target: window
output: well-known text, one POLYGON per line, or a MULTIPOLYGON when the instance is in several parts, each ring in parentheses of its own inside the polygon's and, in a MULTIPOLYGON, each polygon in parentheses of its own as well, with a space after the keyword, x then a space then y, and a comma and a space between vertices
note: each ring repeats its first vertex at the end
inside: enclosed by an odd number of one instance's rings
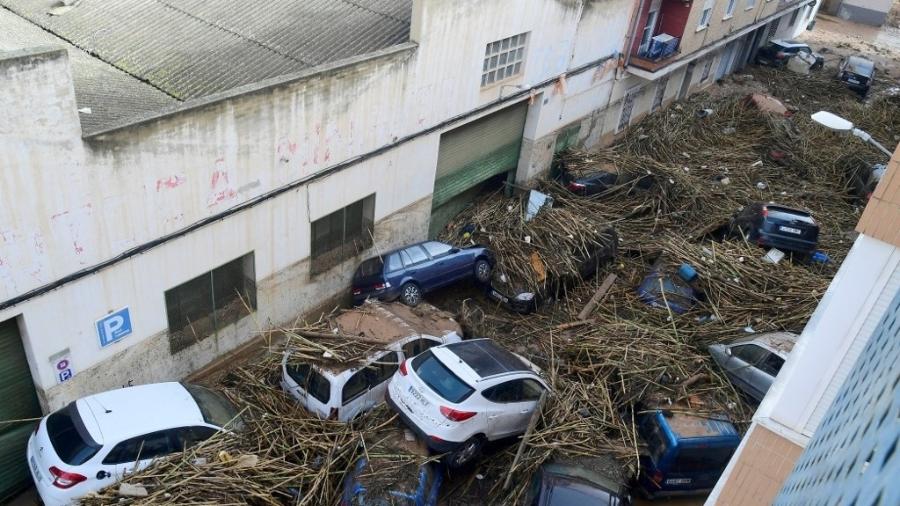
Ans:
POLYGON ((708 27, 711 19, 711 16, 714 4, 714 0, 705 0, 705 2, 697 30, 702 30, 708 27))
POLYGON ((481 394, 487 399, 499 403, 508 403, 534 401, 539 398, 543 390, 540 384, 533 380, 527 379, 520 379, 506 382, 487 389, 481 394))
POLYGON ((400 258, 400 253, 393 253, 387 257, 387 267, 386 272, 394 272, 403 268, 402 262, 400 258))
POLYGON ((305 392, 324 404, 329 403, 331 392, 331 386, 328 380, 308 364, 294 364, 288 363, 287 368, 288 374, 305 392))
POLYGON ((426 243, 423 245, 425 249, 431 257, 433 259, 449 254, 453 247, 447 244, 442 243, 440 242, 432 241, 426 243))
POLYGON ((756 0, 746 0, 746 10, 749 10, 755 7, 756 3, 756 0))
POLYGON ((311 270, 313 274, 320 273, 331 268, 371 247, 374 233, 374 217, 375 195, 373 194, 312 222, 311 238, 311 270))
POLYGON ((528 33, 524 33, 487 44, 483 64, 481 86, 485 87, 499 81, 521 74, 525 55, 528 33))
POLYGON ((204 387, 196 385, 184 385, 187 390, 197 404, 203 418, 206 423, 220 427, 225 427, 230 423, 234 426, 242 425, 238 417, 238 412, 234 405, 220 394, 204 387))
POLYGON ((657 86, 656 92, 651 107, 651 113, 657 110, 661 107, 665 97, 665 93, 668 85, 669 79, 668 75, 659 79, 657 86))
POLYGON ((764 372, 774 377, 778 374, 780 370, 784 363, 784 359, 774 353, 770 353, 757 367, 764 372))
POLYGON ((800 13, 800 9, 798 9, 794 11, 790 20, 790 25, 793 26, 795 25, 798 19, 800 13))
POLYGON ((726 10, 725 17, 722 19, 726 19, 732 17, 733 15, 737 0, 728 0, 728 4, 726 10))
POLYGON ((136 437, 122 442, 115 446, 103 460, 103 464, 116 464, 133 463, 139 460, 144 460, 151 459, 169 454, 172 450, 170 443, 168 430, 164 430, 136 437))
POLYGON ((210 438, 218 432, 217 430, 209 427, 201 426, 194 426, 192 427, 184 427, 174 430, 175 442, 175 451, 182 451, 210 438))
POLYGON ((753 344, 747 344, 745 345, 738 345, 731 348, 733 356, 740 359, 749 364, 754 365, 758 363, 767 353, 765 349, 753 344))
POLYGON ((684 448, 679 453, 670 471, 682 473, 713 471, 720 471, 726 466, 735 448, 684 448))
POLYGON ((660 4, 661 4, 660 0, 655 0, 651 5, 644 28, 643 29, 638 54, 641 55, 645 55, 649 49, 650 44, 656 28, 657 23, 659 19, 660 4))
POLYGON ((414 359, 412 365, 414 370, 422 381, 431 389, 443 398, 454 403, 462 402, 473 393, 474 389, 465 383, 454 374, 428 350, 414 359))
POLYGON ((102 446, 95 442, 86 429, 74 402, 72 403, 48 416, 46 424, 47 432, 52 446, 59 457, 64 463, 75 466, 83 464, 92 458, 102 446))
POLYGON ((414 357, 429 349, 434 346, 441 344, 435 340, 421 338, 409 342, 403 345, 402 349, 405 357, 410 358, 414 357))
POLYGON ((706 61, 704 65, 701 77, 701 82, 704 82, 708 80, 711 74, 711 68, 713 63, 714 57, 710 56, 706 61))
POLYGON ((400 360, 398 352, 390 352, 380 357, 372 364, 367 368, 369 372, 369 387, 374 387, 391 378, 398 369, 400 360))
POLYGON ((346 405, 349 402, 357 398, 368 390, 368 383, 366 369, 363 368, 351 376, 344 386, 342 393, 342 403, 346 405))
POLYGON ((641 93, 643 89, 640 85, 629 90, 626 94, 623 100, 619 123, 618 122, 616 133, 620 132, 629 126, 635 102, 641 93))
POLYGON ((254 252, 246 255, 180 285, 165 292, 166 309, 168 318, 170 351, 174 354, 204 339, 249 314, 248 309, 255 312, 257 305, 256 296, 254 252))
POLYGON ((428 257, 423 249, 419 246, 412 246, 402 251, 402 256, 405 267, 408 267, 427 261, 428 257))

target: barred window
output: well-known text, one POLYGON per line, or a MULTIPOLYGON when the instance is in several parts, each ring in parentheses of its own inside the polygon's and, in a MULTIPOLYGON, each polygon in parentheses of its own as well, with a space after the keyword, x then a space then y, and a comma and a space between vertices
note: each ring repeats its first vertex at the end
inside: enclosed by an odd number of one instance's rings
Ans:
POLYGON ((312 222, 311 257, 311 272, 314 274, 322 272, 342 262, 359 254, 372 246, 374 230, 374 215, 375 195, 373 194, 312 222))
POLYGON ((481 82, 482 88, 499 81, 521 74, 524 62, 528 33, 523 33, 487 44, 483 64, 483 70, 481 82))
POLYGON ((257 309, 254 252, 250 253, 164 292, 169 330, 170 352, 174 354, 214 334, 218 331, 248 315, 257 309))

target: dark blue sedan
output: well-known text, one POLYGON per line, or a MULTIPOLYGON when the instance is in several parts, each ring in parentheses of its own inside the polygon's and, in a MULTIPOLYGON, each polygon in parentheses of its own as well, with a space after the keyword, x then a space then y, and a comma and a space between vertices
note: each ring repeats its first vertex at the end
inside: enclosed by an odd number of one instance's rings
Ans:
POLYGON ((352 291, 354 303, 358 304, 369 298, 391 301, 397 299, 410 306, 416 306, 422 299, 423 294, 462 280, 473 278, 480 283, 489 283, 494 262, 494 255, 486 248, 477 246, 461 249, 438 241, 428 241, 407 246, 364 261, 357 268, 352 281, 352 291))

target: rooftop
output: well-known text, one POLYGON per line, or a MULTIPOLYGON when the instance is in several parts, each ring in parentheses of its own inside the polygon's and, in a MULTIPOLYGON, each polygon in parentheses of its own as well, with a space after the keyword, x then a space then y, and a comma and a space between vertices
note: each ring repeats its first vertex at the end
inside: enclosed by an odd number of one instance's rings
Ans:
POLYGON ((0 50, 20 49, 37 45, 60 44, 69 49, 79 108, 91 107, 91 114, 81 114, 86 134, 117 122, 128 115, 140 116, 142 112, 155 111, 171 105, 393 46, 408 41, 412 0, 269 0, 263 4, 252 2, 209 2, 202 0, 83 0, 61 10, 59 0, 0 0, 0 33, 13 35, 0 40, 0 50))

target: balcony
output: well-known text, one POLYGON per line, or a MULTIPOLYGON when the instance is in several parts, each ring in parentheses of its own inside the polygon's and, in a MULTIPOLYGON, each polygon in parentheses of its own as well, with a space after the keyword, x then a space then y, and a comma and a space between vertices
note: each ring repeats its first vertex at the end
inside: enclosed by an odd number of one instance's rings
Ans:
POLYGON ((659 34, 651 39, 649 44, 640 48, 639 52, 633 55, 631 59, 630 64, 642 69, 653 72, 661 68, 680 56, 679 45, 681 40, 668 34, 659 34))
POLYGON ((652 72, 678 58, 680 54, 679 47, 680 41, 685 31, 685 27, 691 12, 692 2, 683 0, 651 0, 644 3, 644 8, 636 23, 631 52, 630 65, 652 72))

